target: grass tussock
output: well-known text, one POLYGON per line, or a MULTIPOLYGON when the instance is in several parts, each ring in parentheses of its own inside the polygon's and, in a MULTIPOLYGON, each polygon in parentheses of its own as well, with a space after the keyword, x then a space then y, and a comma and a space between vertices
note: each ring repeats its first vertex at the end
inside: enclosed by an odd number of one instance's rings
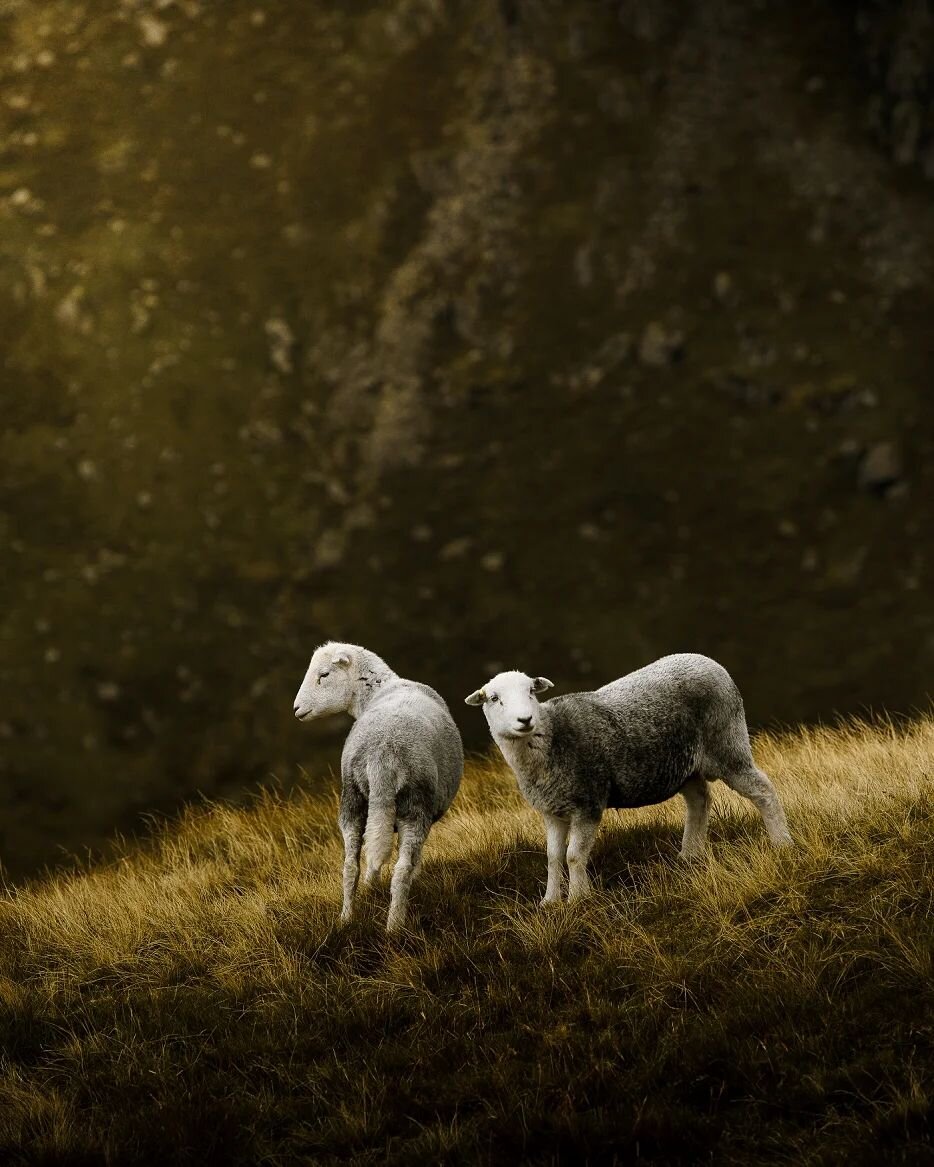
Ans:
POLYGON ((931 862, 934 839, 934 719, 904 727, 858 724, 757 738, 757 759, 780 787, 798 845, 792 853, 772 852, 749 805, 717 786, 708 859, 687 868, 676 857, 683 816, 681 800, 640 812, 608 813, 593 855, 597 892, 581 907, 538 908, 545 875, 542 829, 501 767, 473 761, 452 812, 432 832, 408 930, 397 939, 384 936, 386 889, 363 901, 355 922, 340 926, 336 793, 285 800, 266 792, 251 809, 201 808, 112 864, 8 891, 0 908, 0 1162, 231 1164, 469 1162, 931 1164, 931 1097, 934 1062, 931 862))

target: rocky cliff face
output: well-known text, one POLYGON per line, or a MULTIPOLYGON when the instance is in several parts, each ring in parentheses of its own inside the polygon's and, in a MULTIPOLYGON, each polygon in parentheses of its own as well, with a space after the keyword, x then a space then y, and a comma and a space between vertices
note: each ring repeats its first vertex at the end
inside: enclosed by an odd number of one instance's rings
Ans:
MULTIPOLYGON (((0 5, 0 331, 3 366, 0 503, 5 569, 0 578, 0 856, 18 873, 200 791, 235 796, 272 771, 284 781, 331 750, 340 728, 294 726, 290 700, 313 646, 328 635, 370 643, 401 670, 434 682, 453 703, 503 663, 545 672, 565 687, 594 685, 670 650, 707 650, 735 671, 754 722, 923 703, 934 663, 930 594, 934 420, 931 384, 934 232, 930 5, 802 3, 458 4, 411 0, 382 4, 6 1, 0 5)), ((464 712, 469 746, 485 745, 480 723, 464 712)))

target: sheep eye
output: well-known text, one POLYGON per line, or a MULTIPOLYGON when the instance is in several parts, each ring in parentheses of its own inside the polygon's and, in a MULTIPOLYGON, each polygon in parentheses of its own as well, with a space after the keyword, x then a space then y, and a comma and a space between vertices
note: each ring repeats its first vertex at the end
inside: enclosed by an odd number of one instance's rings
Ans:
POLYGON ((498 696, 495 694, 489 694, 488 700, 492 703, 498 702, 498 696))
POLYGON ((329 671, 326 671, 319 674, 318 680, 319 685, 323 679, 329 675, 329 671))

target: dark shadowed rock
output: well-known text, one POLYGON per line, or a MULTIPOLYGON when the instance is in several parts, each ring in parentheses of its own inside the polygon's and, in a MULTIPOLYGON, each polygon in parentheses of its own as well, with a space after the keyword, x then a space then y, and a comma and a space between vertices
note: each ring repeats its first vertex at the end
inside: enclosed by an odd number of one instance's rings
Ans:
POLYGON ((903 462, 897 443, 890 441, 884 441, 873 444, 865 451, 859 464, 859 481, 863 489, 882 497, 889 493, 903 478, 903 462))
MULTIPOLYGON (((596 683, 679 648, 710 652, 737 676, 753 723, 924 701, 934 670, 930 549, 917 533, 934 528, 934 401, 928 392, 934 209, 923 175, 932 137, 923 3, 857 4, 864 23, 853 38, 854 6, 660 0, 616 5, 387 0, 379 5, 0 1, 0 547, 0 862, 21 873, 200 792, 238 799, 272 772, 288 784, 300 763, 325 781, 328 748, 342 726, 297 727, 290 701, 311 649, 328 636, 372 644, 402 669, 456 698, 500 667, 536 668, 568 688, 596 683), (875 504, 908 489, 900 454, 872 452, 912 427, 912 492, 898 508, 875 504)), ((473 718, 462 719, 470 747, 486 742, 473 718)))
POLYGON ((684 337, 680 331, 668 328, 656 321, 652 321, 646 326, 639 343, 639 358, 644 365, 655 368, 667 367, 682 358, 684 348, 684 337))

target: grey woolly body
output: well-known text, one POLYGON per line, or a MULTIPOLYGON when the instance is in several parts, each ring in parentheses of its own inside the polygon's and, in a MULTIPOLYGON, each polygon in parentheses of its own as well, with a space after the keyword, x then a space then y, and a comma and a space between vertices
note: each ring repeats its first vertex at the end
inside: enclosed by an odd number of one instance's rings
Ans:
POLYGON ((463 767, 463 751, 460 735, 442 698, 430 686, 400 678, 380 662, 371 669, 362 668, 356 687, 356 720, 346 740, 342 756, 342 783, 339 822, 345 845, 343 920, 350 918, 359 869, 360 842, 365 842, 367 864, 365 883, 374 884, 390 855, 394 832, 398 832, 399 848, 391 882, 387 929, 396 930, 404 924, 410 887, 420 870, 422 849, 432 824, 447 810, 458 789, 463 767))
POLYGON ((460 735, 442 697, 427 685, 394 676, 384 681, 371 681, 365 675, 360 679, 370 695, 344 743, 341 767, 342 783, 352 803, 395 804, 397 819, 421 823, 425 830, 447 810, 459 787, 463 766, 463 751, 460 735))
POLYGON ((561 696, 542 702, 542 730, 529 739, 511 743, 510 756, 522 793, 536 809, 565 818, 577 812, 597 819, 604 808, 637 807, 662 802, 676 794, 692 776, 714 779, 726 772, 753 764, 741 695, 726 670, 711 659, 693 653, 665 657, 595 691, 561 696))

